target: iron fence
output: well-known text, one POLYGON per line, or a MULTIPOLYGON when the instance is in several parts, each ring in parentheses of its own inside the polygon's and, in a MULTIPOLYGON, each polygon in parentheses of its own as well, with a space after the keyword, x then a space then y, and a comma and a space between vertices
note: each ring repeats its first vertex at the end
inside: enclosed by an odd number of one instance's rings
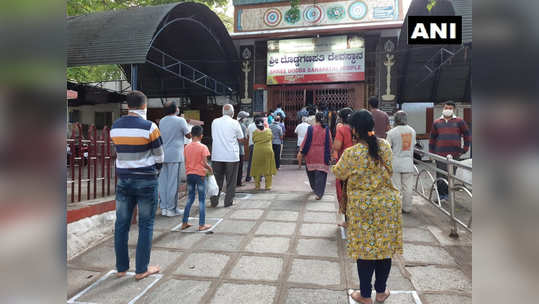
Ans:
POLYGON ((469 219, 467 220, 458 218, 455 211, 456 199, 456 195, 459 195, 459 202, 462 206, 467 202, 471 209, 472 193, 472 182, 456 176, 455 171, 459 169, 472 171, 472 166, 454 160, 451 155, 444 157, 417 149, 413 151, 422 157, 425 156, 432 160, 433 164, 425 162, 420 159, 414 159, 414 167, 417 175, 415 184, 414 191, 427 200, 449 217, 452 224, 450 237, 454 238, 458 238, 458 233, 457 226, 460 225, 467 231, 472 232, 472 221, 471 210, 469 210, 469 219), (448 188, 448 209, 444 207, 444 202, 440 197, 438 189, 438 182, 446 184, 448 188), (447 171, 436 167, 437 163, 444 163, 447 167, 447 171), (436 179, 431 172, 440 173, 436 179), (426 188, 424 178, 430 185, 426 188))
POLYGON ((71 138, 67 138, 67 196, 71 203, 95 199, 112 195, 114 193, 117 180, 115 173, 115 164, 116 154, 110 138, 110 129, 106 126, 101 130, 97 130, 93 124, 89 129, 87 139, 83 135, 81 123, 76 123, 73 127, 71 138))

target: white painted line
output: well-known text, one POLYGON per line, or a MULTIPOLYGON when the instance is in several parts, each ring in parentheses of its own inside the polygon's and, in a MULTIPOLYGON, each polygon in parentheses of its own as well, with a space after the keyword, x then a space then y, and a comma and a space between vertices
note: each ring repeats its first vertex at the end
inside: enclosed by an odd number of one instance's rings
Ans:
POLYGON ((114 270, 112 270, 110 271, 89 286, 77 294, 67 301, 67 303, 81 303, 79 302, 75 302, 76 299, 80 297, 85 293, 94 287, 98 284, 103 281, 111 274, 117 272, 114 270))
MULTIPOLYGON (((409 294, 413 297, 415 304, 422 304, 422 303, 416 291, 404 291, 394 290, 390 290, 390 293, 393 294, 409 294)), ((352 293, 357 290, 352 289, 348 289, 347 292, 348 297, 349 301, 349 304, 360 304, 354 300, 351 296, 352 293)), ((377 294, 376 293, 375 290, 372 291, 373 295, 377 294)), ((375 300, 374 303, 376 303, 375 300)))
POLYGON ((236 196, 238 196, 238 194, 242 194, 241 197, 236 198, 239 200, 245 200, 251 198, 251 196, 254 194, 248 193, 236 193, 236 196))
POLYGON ((341 238, 344 240, 346 240, 346 232, 344 227, 340 226, 341 234, 341 238))
MULTIPOLYGON (((118 272, 115 270, 111 270, 95 282, 83 290, 67 301, 68 304, 96 304, 98 303, 75 301, 87 292, 105 280, 113 274, 118 272)), ((130 301, 129 300, 128 304, 132 304, 136 302, 140 298, 154 285, 164 276, 161 274, 155 274, 150 277, 156 279, 151 283, 139 294, 130 301)), ((125 276, 135 276, 135 272, 127 272, 125 276)))
MULTIPOLYGON (((224 219, 220 218, 206 218, 206 221, 216 221, 215 224, 212 225, 212 227, 206 230, 202 231, 198 231, 198 229, 194 230, 181 230, 180 227, 181 227, 183 223, 181 223, 171 229, 171 231, 175 232, 192 233, 206 233, 211 231, 224 219)), ((188 220, 198 221, 199 218, 197 217, 189 217, 188 220)))
POLYGON ((128 304, 132 304, 134 303, 140 298, 154 285, 161 279, 163 275, 161 274, 155 274, 157 275, 152 275, 158 278, 151 283, 138 295, 129 302, 128 303, 128 304))

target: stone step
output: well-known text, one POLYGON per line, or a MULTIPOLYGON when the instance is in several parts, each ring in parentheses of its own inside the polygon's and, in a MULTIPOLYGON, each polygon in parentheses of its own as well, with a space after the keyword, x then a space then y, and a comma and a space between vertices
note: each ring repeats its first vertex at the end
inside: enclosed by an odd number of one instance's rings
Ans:
POLYGON ((298 163, 296 159, 281 159, 280 162, 281 165, 297 165, 298 163))

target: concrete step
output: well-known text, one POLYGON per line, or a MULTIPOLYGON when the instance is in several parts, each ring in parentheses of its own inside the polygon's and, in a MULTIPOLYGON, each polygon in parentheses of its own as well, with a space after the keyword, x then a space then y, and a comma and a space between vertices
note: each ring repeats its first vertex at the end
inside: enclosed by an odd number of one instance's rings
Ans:
POLYGON ((281 165, 297 165, 298 163, 296 159, 281 159, 280 162, 281 165))

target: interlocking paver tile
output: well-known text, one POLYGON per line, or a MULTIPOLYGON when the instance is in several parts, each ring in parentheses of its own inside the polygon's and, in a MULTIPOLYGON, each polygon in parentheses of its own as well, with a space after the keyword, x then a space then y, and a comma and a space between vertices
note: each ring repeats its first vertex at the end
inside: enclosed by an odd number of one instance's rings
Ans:
POLYGON ((208 277, 218 277, 221 273, 228 261, 229 261, 230 257, 225 255, 213 253, 191 253, 187 258, 177 269, 174 273, 176 274, 183 275, 199 276, 208 277))
POLYGON ((236 284, 226 283, 219 287, 211 302, 213 304, 259 304, 272 303, 276 295, 277 287, 273 286, 257 284, 236 284))
POLYGON ((266 218, 270 220, 291 221, 297 221, 299 213, 294 211, 275 210, 271 210, 268 214, 266 218))
POLYGON ((282 237, 270 237, 260 236, 258 237, 254 237, 247 246, 246 249, 247 251, 259 253, 284 253, 288 251, 289 247, 290 239, 282 237))
POLYGON ((242 256, 232 270, 230 277, 234 279, 249 280, 276 281, 278 280, 282 269, 283 261, 281 258, 267 257, 242 256))
POLYGON ((339 236, 340 238, 340 230, 338 230, 338 226, 334 224, 311 224, 305 223, 301 225, 300 234, 304 236, 325 237, 335 237, 339 236))
POLYGON ((314 284, 326 286, 329 285, 336 285, 340 284, 340 272, 339 263, 320 260, 294 259, 292 264, 292 268, 290 272, 289 282, 300 283, 314 284))
POLYGON ((155 304, 176 303, 180 298, 183 303, 199 303, 202 298, 209 289, 211 282, 209 281, 185 280, 171 279, 161 284, 157 287, 152 289, 146 296, 136 303, 151 304, 155 304))
POLYGON ((255 233, 255 234, 260 235, 291 235, 295 232, 296 223, 278 222, 264 221, 259 227, 255 233))
POLYGON ((338 257, 338 249, 336 240, 318 239, 299 239, 296 251, 298 254, 308 256, 338 257))

